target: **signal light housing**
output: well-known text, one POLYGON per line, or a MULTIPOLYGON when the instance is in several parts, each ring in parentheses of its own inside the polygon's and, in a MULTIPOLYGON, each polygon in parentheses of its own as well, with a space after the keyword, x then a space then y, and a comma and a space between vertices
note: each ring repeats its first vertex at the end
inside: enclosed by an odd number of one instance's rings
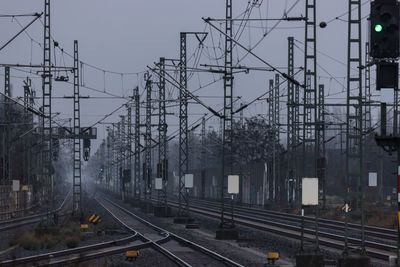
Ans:
POLYGON ((370 39, 370 53, 371 57, 376 58, 397 58, 399 55, 399 2, 396 0, 376 0, 373 2, 371 2, 371 7, 370 20, 371 24, 370 39))

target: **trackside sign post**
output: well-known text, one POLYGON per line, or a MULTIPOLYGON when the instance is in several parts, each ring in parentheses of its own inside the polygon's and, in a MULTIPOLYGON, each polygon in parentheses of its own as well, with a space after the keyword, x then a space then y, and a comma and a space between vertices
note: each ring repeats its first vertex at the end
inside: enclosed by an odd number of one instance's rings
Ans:
POLYGON ((302 198, 301 221, 301 246, 300 250, 302 254, 304 251, 304 207, 308 206, 315 207, 316 212, 315 217, 316 249, 320 248, 319 247, 318 240, 318 215, 319 193, 319 182, 318 178, 312 178, 302 177, 302 183, 301 192, 302 198))

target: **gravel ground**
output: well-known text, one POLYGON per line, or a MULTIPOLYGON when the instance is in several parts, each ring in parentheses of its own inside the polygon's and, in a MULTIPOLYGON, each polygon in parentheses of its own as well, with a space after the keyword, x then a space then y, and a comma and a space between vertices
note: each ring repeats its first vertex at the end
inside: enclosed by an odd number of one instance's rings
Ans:
POLYGON ((125 259, 125 255, 121 254, 115 255, 109 257, 98 259, 94 261, 88 262, 88 264, 94 264, 90 266, 107 266, 114 267, 137 266, 150 266, 171 267, 175 267, 177 264, 172 263, 169 259, 160 253, 156 252, 155 253, 153 249, 149 248, 140 250, 140 256, 135 260, 130 261, 125 259))
MULTIPOLYGON (((197 230, 189 230, 184 227, 184 225, 172 224, 173 218, 157 218, 152 215, 142 213, 137 209, 132 208, 129 204, 113 199, 127 208, 134 211, 138 215, 155 224, 182 237, 201 245, 207 248, 233 260, 245 266, 264 266, 266 261, 265 257, 266 253, 247 246, 241 246, 241 244, 236 242, 215 240, 215 230, 219 223, 215 220, 211 220, 207 218, 196 217, 196 221, 201 225, 201 229, 197 230)), ((153 266, 151 265, 143 265, 146 266, 153 266)))
MULTIPOLYGON (((104 235, 99 236, 94 233, 88 233, 86 238, 79 243, 79 246, 83 246, 120 239, 129 236, 128 232, 123 229, 118 225, 116 225, 117 229, 110 231, 106 231, 104 235)), ((52 252, 52 251, 63 250, 68 249, 64 241, 62 241, 52 249, 26 250, 21 247, 19 247, 8 252, 0 255, 0 260, 6 260, 23 257, 52 252)), ((84 200, 85 204, 84 209, 86 220, 91 214, 95 213, 101 216, 102 220, 101 224, 102 223, 114 222, 113 218, 103 209, 99 207, 97 203, 91 196, 87 196, 84 200)), ((26 231, 33 231, 33 226, 28 226, 23 229, 19 229, 15 231, 10 231, 10 233, 1 233, 2 237, 7 236, 7 241, 4 239, 2 239, 1 246, 5 249, 9 247, 8 242, 9 238, 13 238, 22 235, 26 231)))
MULTIPOLYGON (((219 221, 202 215, 192 214, 196 221, 201 227, 199 230, 187 230, 184 225, 172 224, 173 218, 157 218, 150 214, 144 214, 139 209, 135 208, 128 204, 115 199, 113 200, 133 211, 138 215, 165 229, 223 255, 245 266, 265 266, 267 252, 276 251, 280 253, 281 260, 277 262, 278 266, 295 266, 295 256, 300 247, 300 241, 286 238, 281 236, 239 225, 236 226, 239 231, 239 240, 235 241, 225 241, 215 240, 215 231, 218 227, 219 221)), ((337 260, 341 255, 342 251, 331 249, 327 249, 321 248, 321 252, 325 255, 325 260, 337 260)), ((311 252, 315 249, 313 244, 305 244, 305 248, 306 252, 311 252)), ((385 262, 373 262, 372 265, 377 267, 388 266, 385 262)))
MULTIPOLYGON (((31 231, 34 230, 37 225, 38 224, 32 224, 28 225, 22 226, 12 230, 2 231, 0 233, 0 241, 1 239, 0 246, 0 252, 6 250, 9 246, 9 241, 15 238, 20 236, 25 232, 31 231)), ((56 196, 55 199, 55 207, 59 207, 62 203, 63 202, 66 195, 61 195, 63 196, 56 196)), ((45 211, 47 210, 39 207, 40 208, 36 210, 36 213, 40 213, 45 211)), ((0 255, 0 259, 4 259, 2 256, 4 255, 0 255)), ((63 191, 68 192, 67 188, 63 191)))

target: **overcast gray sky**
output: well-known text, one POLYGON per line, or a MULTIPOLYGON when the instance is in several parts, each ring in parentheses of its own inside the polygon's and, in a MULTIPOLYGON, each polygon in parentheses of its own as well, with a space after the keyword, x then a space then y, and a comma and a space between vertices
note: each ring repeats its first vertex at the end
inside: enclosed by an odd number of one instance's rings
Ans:
MULTIPOLYGON (((161 57, 172 58, 179 58, 179 33, 183 31, 210 31, 210 27, 203 22, 200 17, 225 18, 225 0, 107 0, 52 0, 51 5, 51 34, 68 53, 72 54, 74 38, 79 41, 79 59, 101 69, 122 73, 142 72, 161 57)), ((345 94, 335 94, 344 91, 346 68, 347 26, 347 14, 339 19, 334 18, 347 12, 348 0, 318 0, 317 5, 317 22, 331 21, 325 29, 318 28, 317 34, 319 51, 330 57, 318 53, 318 62, 327 72, 318 69, 318 81, 325 84, 327 101, 331 103, 343 103, 345 94)), ((106 99, 93 97, 128 96, 136 85, 143 86, 143 74, 112 74, 84 66, 84 81, 85 86, 107 93, 98 92, 81 87, 81 95, 89 95, 94 98, 81 101, 81 126, 90 125, 125 102, 126 99, 110 98, 106 99)), ((287 37, 294 36, 296 40, 295 61, 296 66, 303 66, 304 22, 281 22, 278 27, 268 34, 254 51, 258 55, 276 67, 287 67, 287 37)), ((28 63, 41 64, 43 55, 40 46, 35 42, 43 43, 43 27, 41 21, 36 21, 28 30, 0 52, 0 63, 28 63)), ((250 72, 250 74, 236 74, 234 82, 234 95, 242 97, 242 102, 248 102, 260 95, 268 89, 268 80, 273 78, 274 72, 250 72)), ((251 13, 251 18, 279 18, 294 5, 288 16, 299 16, 304 15, 305 0, 264 0, 260 7, 254 7, 251 13)), ((189 37, 188 46, 189 65, 194 65, 194 55, 199 55, 199 64, 215 64, 214 55, 221 56, 224 38, 214 30, 207 38, 203 49, 197 49, 197 40, 189 37)), ((44 0, 1 0, 1 14, 18 14, 36 12, 42 12, 44 0)), ((275 22, 249 22, 240 37, 240 42, 247 47, 252 47, 275 22)), ((221 108, 223 91, 223 82, 219 82, 195 92, 206 102, 217 109, 221 108)), ((21 29, 20 25, 26 25, 31 18, 25 17, 16 19, 0 18, 0 29, 1 43, 5 42, 21 29)), ((41 95, 41 80, 33 74, 29 74, 12 69, 12 82, 14 90, 13 97, 22 96, 22 79, 28 75, 32 77, 37 95, 41 95)), ((53 112, 61 112, 60 118, 72 118, 72 99, 54 99, 53 112)), ((189 89, 193 90, 208 83, 220 79, 218 75, 204 74, 194 74, 189 83, 189 89)), ((267 106, 264 100, 251 106, 244 112, 245 117, 267 113, 267 106)), ((67 96, 72 94, 72 85, 54 82, 53 87, 53 96, 67 96)), ((248 0, 233 0, 234 17, 244 12, 248 4, 248 0)), ((190 105, 191 123, 208 111, 198 105, 190 105)), ((169 135, 177 128, 178 108, 174 107, 168 111, 176 114, 169 116, 169 135)), ((363 43, 367 36, 367 23, 366 16, 369 12, 369 0, 365 0, 363 6, 363 43)), ((266 67, 250 55, 239 64, 250 66, 266 67)), ((105 125, 98 125, 100 139, 94 143, 94 150, 105 135, 105 125)), ((237 47, 234 51, 234 63, 246 53, 237 47)), ((124 109, 105 120, 108 122, 116 122, 120 114, 127 114, 124 109)), ((56 51, 56 65, 63 65, 61 52, 56 51)), ((179 92, 175 89, 169 86, 170 98, 176 97, 179 92)), ((286 104, 282 102, 282 122, 286 117, 286 104)), ((218 127, 218 120, 209 120, 209 126, 218 127)), ((64 56, 66 65, 71 66, 72 62, 68 56, 64 56)), ((235 22, 235 34, 240 22, 235 22)), ((295 77, 302 81, 303 75, 295 77)), ((37 99, 37 104, 41 105, 41 100, 37 99)))

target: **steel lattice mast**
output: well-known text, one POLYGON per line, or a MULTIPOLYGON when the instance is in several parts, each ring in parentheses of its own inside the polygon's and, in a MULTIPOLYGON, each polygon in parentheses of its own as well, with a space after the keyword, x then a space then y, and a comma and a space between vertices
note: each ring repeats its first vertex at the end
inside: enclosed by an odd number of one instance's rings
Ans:
POLYGON ((120 181, 121 199, 125 200, 126 194, 126 190, 125 176, 127 152, 126 147, 126 116, 122 115, 119 117, 121 118, 120 131, 120 153, 121 157, 120 176, 120 181))
POLYGON ((205 196, 205 192, 206 174, 207 159, 206 148, 206 124, 205 117, 202 118, 201 129, 201 189, 202 187, 201 196, 204 200, 205 196))
POLYGON ((371 65, 370 67, 371 60, 369 50, 369 44, 370 43, 366 42, 365 47, 365 83, 364 87, 365 89, 364 95, 365 107, 363 115, 364 119, 364 124, 363 128, 366 132, 371 130, 372 123, 371 110, 371 82, 370 78, 371 70, 371 65))
POLYGON ((134 90, 135 112, 135 121, 134 142, 135 149, 134 152, 134 157, 135 161, 134 168, 135 173, 134 176, 134 197, 135 201, 139 201, 141 196, 140 175, 140 121, 140 100, 139 89, 137 86, 134 90))
MULTIPOLYGON (((292 203, 294 199, 295 184, 297 184, 296 175, 297 175, 296 168, 296 132, 295 115, 295 111, 296 105, 294 100, 295 94, 295 84, 288 80, 288 86, 287 105, 288 109, 287 114, 287 142, 288 158, 287 181, 287 197, 288 203, 292 203)), ((288 76, 293 78, 294 74, 294 37, 288 37, 288 76)))
MULTIPOLYGON (((361 57, 362 53, 361 46, 361 0, 349 0, 348 13, 348 30, 347 83, 346 134, 346 188, 345 203, 349 205, 349 198, 354 199, 358 198, 361 206, 361 247, 362 253, 365 253, 364 218, 364 204, 362 171, 363 165, 362 161, 363 153, 362 141, 363 129, 363 120, 362 111, 363 107, 362 98, 362 66, 361 57), (356 94, 351 91, 355 88, 359 88, 356 94), (355 69, 356 71, 351 71, 355 69)), ((346 212, 346 223, 345 246, 344 253, 348 254, 348 212, 346 212)))
POLYGON ((280 155, 279 151, 280 139, 280 101, 279 103, 280 97, 279 74, 276 74, 274 82, 273 109, 273 127, 274 141, 273 145, 274 155, 274 165, 273 163, 274 171, 274 177, 273 175, 274 183, 274 190, 275 194, 274 199, 275 201, 279 201, 281 196, 280 195, 280 187, 281 183, 280 178, 280 155))
POLYGON ((167 187, 166 189, 168 178, 168 169, 167 146, 167 131, 166 116, 166 112, 165 81, 165 58, 160 58, 159 67, 160 71, 159 80, 159 122, 158 129, 159 133, 158 168, 158 178, 162 178, 162 190, 159 191, 160 196, 159 203, 167 207, 167 187))
POLYGON ((317 176, 320 181, 322 192, 322 205, 324 210, 326 206, 326 165, 325 136, 325 112, 324 85, 320 84, 318 90, 318 109, 316 129, 317 129, 317 142, 318 152, 317 167, 318 165, 317 172, 317 176))
POLYGON ((133 172, 132 169, 132 121, 132 111, 131 104, 128 104, 128 112, 127 119, 128 123, 127 124, 127 152, 128 154, 127 167, 129 171, 129 184, 127 192, 127 199, 131 199, 132 197, 133 184, 132 177, 133 172))
POLYGON ((81 182, 81 150, 80 125, 80 97, 79 74, 79 69, 78 46, 78 42, 76 39, 74 42, 74 103, 73 111, 74 115, 73 124, 74 130, 73 134, 74 138, 74 146, 73 150, 74 154, 73 161, 73 215, 76 217, 80 217, 82 214, 82 200, 81 189, 82 191, 81 182))
POLYGON ((188 172, 188 112, 187 94, 185 91, 187 88, 187 72, 186 68, 187 64, 187 48, 186 38, 187 36, 185 32, 180 32, 180 81, 181 89, 179 95, 180 102, 179 109, 180 113, 179 114, 180 123, 179 121, 179 174, 179 196, 178 217, 187 217, 189 213, 189 199, 188 194, 185 187, 184 175, 188 172))
POLYGON ((107 132, 106 145, 107 149, 106 172, 106 189, 109 190, 111 189, 109 187, 112 173, 111 166, 111 134, 110 129, 111 128, 107 127, 107 132))
POLYGON ((224 103, 222 123, 223 123, 222 140, 222 162, 220 188, 221 207, 220 228, 233 228, 234 226, 233 218, 231 219, 225 218, 225 207, 224 198, 226 190, 226 185, 225 181, 228 174, 232 174, 232 128, 233 116, 232 112, 233 106, 233 81, 232 64, 233 66, 232 49, 233 43, 232 39, 233 35, 232 20, 232 0, 226 0, 226 10, 225 33, 226 33, 225 40, 225 60, 224 69, 225 73, 224 78, 224 103))
MULTIPOLYGON (((31 133, 26 137, 25 136, 24 140, 25 167, 25 183, 29 185, 31 185, 32 170, 32 135, 31 133)), ((30 80, 28 76, 24 82, 24 105, 25 109, 24 116, 25 122, 29 124, 34 122, 33 121, 33 116, 29 111, 33 106, 33 93, 34 93, 31 87, 31 78, 30 80)))
POLYGON ((316 130, 317 108, 317 88, 316 45, 316 0, 306 0, 305 7, 306 12, 305 31, 305 42, 304 49, 305 53, 304 64, 304 82, 305 86, 304 91, 303 120, 303 154, 302 158, 303 160, 303 177, 316 177, 317 173, 316 159, 319 147, 318 149, 316 130))
POLYGON ((50 37, 51 39, 50 28, 50 0, 44 0, 44 31, 43 54, 43 62, 42 85, 42 110, 43 114, 42 127, 42 147, 41 160, 42 180, 45 186, 46 196, 48 200, 52 199, 51 176, 50 172, 52 159, 52 120, 51 99, 52 89, 51 56, 51 44, 50 37))
POLYGON ((121 153, 122 149, 121 140, 121 121, 120 121, 115 125, 117 125, 116 144, 116 152, 117 150, 116 157, 116 167, 117 165, 116 171, 117 175, 116 179, 117 183, 117 193, 120 197, 122 193, 122 181, 121 183, 122 175, 122 157, 121 153))
POLYGON ((146 84, 145 88, 146 92, 146 119, 145 124, 146 128, 145 133, 145 149, 143 174, 145 182, 145 186, 144 197, 145 200, 150 201, 151 197, 152 184, 151 177, 152 179, 151 156, 151 117, 152 113, 151 102, 152 84, 151 77, 147 72, 145 76, 146 84))
POLYGON ((275 199, 275 156, 276 158, 275 151, 275 143, 274 122, 274 104, 273 106, 274 100, 274 82, 271 78, 269 81, 268 102, 268 121, 270 128, 270 134, 272 141, 271 139, 272 154, 270 154, 270 158, 269 162, 270 162, 269 174, 271 174, 272 179, 268 179, 268 200, 270 201, 274 201, 275 199))
MULTIPOLYGON (((2 166, 2 176, 1 185, 8 185, 11 183, 10 164, 10 126, 8 125, 3 126, 4 132, 2 139, 2 161, 3 159, 2 166)), ((4 101, 4 114, 5 124, 11 124, 10 107, 11 109, 9 97, 11 97, 10 84, 10 68, 5 66, 4 71, 4 96, 5 94, 4 101)), ((1 200, 4 201, 6 200, 1 200)))

